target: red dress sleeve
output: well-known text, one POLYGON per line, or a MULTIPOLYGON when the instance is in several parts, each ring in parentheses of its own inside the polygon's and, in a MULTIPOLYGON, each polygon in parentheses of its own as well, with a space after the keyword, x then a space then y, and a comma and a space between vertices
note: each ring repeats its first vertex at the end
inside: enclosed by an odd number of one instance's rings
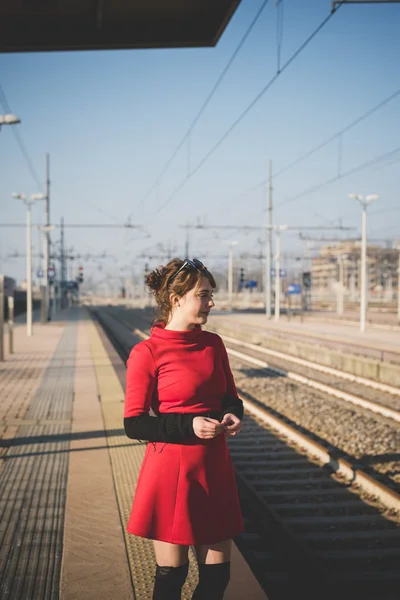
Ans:
POLYGON ((127 362, 126 385, 124 414, 124 418, 141 415, 150 411, 153 394, 157 380, 155 363, 150 349, 145 343, 140 343, 133 347, 127 362))
POLYGON ((180 443, 195 436, 193 429, 193 420, 196 415, 190 414, 179 414, 175 413, 153 417, 149 413, 152 403, 153 394, 157 381, 157 371, 151 350, 145 343, 141 342, 132 349, 127 364, 125 401, 124 412, 124 427, 127 436, 132 439, 147 440, 153 442, 180 443))

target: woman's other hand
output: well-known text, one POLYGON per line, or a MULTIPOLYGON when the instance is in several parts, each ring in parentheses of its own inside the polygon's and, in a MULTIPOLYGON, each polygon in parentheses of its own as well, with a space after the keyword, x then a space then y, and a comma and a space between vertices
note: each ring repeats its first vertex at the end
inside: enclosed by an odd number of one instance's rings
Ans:
POLYGON ((212 439, 214 438, 225 430, 224 426, 218 420, 206 417, 198 416, 193 419, 193 429, 196 436, 201 439, 212 439))
POLYGON ((224 428, 225 432, 228 436, 234 436, 239 433, 242 427, 242 423, 240 419, 235 415, 231 413, 225 414, 221 424, 224 428))

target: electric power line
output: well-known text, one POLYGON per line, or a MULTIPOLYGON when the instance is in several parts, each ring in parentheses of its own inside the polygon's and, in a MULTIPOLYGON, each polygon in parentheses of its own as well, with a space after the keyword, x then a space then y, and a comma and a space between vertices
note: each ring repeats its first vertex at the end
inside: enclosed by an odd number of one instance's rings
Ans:
MULTIPOLYGON (((189 137, 192 131, 202 115, 231 66, 261 15, 269 0, 264 0, 262 4, 250 25, 246 31, 225 67, 205 100, 199 111, 193 120, 185 134, 160 173, 155 180, 153 184, 144 197, 137 206, 139 206, 144 203, 156 186, 159 184, 162 177, 168 169, 173 160, 185 142, 189 137)), ((129 214, 132 215, 134 211, 129 214)))
POLYGON ((275 207, 279 208, 300 198, 316 191, 334 182, 344 178, 367 167, 377 163, 396 154, 396 153, 400 151, 400 147, 399 147, 387 153, 360 165, 340 175, 336 175, 336 176, 326 181, 316 185, 282 202, 275 207))
POLYGON ((156 212, 156 215, 161 212, 184 186, 200 169, 238 125, 257 103, 272 86, 278 78, 301 53, 321 30, 330 20, 343 4, 344 0, 342 0, 339 6, 335 11, 330 13, 300 46, 285 63, 279 72, 277 72, 261 90, 253 100, 222 136, 206 154, 192 171, 186 177, 170 195, 167 199, 156 212))
MULTIPOLYGON (((81 223, 77 224, 65 224, 61 225, 57 224, 52 225, 56 228, 64 227, 62 228, 101 228, 134 229, 142 229, 142 225, 134 225, 129 223, 121 224, 90 224, 81 223)), ((26 228, 26 223, 0 223, 0 227, 7 227, 16 228, 20 227, 22 228, 26 228)), ((37 227, 41 224, 32 224, 32 227, 37 227)))
MULTIPOLYGON (((40 191, 43 191, 42 186, 33 165, 19 131, 16 127, 11 127, 12 132, 23 155, 27 164, 31 174, 37 185, 40 191)), ((7 101, 7 100, 4 92, 0 84, 0 103, 3 107, 3 110, 7 113, 13 113, 7 101)))
MULTIPOLYGON (((351 129, 395 98, 400 95, 400 88, 363 114, 355 119, 350 123, 324 141, 307 151, 295 160, 284 167, 274 175, 274 180, 288 170, 301 162, 336 139, 340 137, 343 133, 347 132, 351 129)), ((224 202, 219 206, 221 207, 230 202, 245 196, 254 191, 263 187, 268 182, 264 178, 262 181, 245 191, 238 194, 224 202)), ((394 162, 398 162, 396 158, 394 162)))
POLYGON ((395 98, 400 95, 400 89, 399 89, 362 115, 354 120, 332 136, 319 144, 283 168, 274 175, 274 180, 286 171, 298 164, 342 135, 342 134, 347 132, 354 127, 395 98))
POLYGON ((400 206, 397 207, 385 208, 385 209, 377 211, 369 211, 369 214, 373 215, 382 214, 390 212, 400 211, 400 206))

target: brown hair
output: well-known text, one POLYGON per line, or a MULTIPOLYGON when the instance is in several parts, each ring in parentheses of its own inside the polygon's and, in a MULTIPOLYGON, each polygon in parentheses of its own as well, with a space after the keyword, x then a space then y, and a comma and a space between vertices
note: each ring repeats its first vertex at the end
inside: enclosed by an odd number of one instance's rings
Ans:
POLYGON ((181 297, 198 285, 203 277, 207 279, 214 289, 216 285, 213 275, 207 270, 183 269, 178 275, 171 280, 173 276, 185 262, 182 259, 174 258, 165 266, 161 266, 150 272, 146 279, 146 284, 156 299, 157 305, 153 324, 159 322, 163 322, 167 324, 172 309, 170 298, 171 293, 181 297))

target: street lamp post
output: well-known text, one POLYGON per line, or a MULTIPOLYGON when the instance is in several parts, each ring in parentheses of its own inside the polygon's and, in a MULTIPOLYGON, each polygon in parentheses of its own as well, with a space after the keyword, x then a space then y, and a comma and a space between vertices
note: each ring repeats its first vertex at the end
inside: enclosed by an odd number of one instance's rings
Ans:
POLYGON ((344 309, 344 293, 345 289, 344 280, 344 261, 346 261, 348 257, 345 255, 340 254, 338 257, 339 275, 338 291, 337 298, 337 315, 343 315, 344 309))
POLYGON ((23 201, 27 208, 26 217, 26 234, 27 256, 27 335, 28 337, 32 336, 32 284, 31 243, 31 207, 35 202, 37 200, 45 198, 42 194, 34 194, 28 199, 25 194, 19 193, 13 193, 12 197, 23 201))
POLYGON ((349 198, 357 200, 362 205, 362 232, 361 255, 361 277, 360 300, 360 331, 364 334, 366 327, 367 299, 367 229, 366 225, 367 207, 371 202, 379 198, 377 194, 363 196, 359 194, 349 194, 349 198))
POLYGON ((274 320, 278 321, 280 317, 280 294, 281 290, 280 271, 280 236, 281 232, 287 229, 287 225, 274 225, 273 228, 275 232, 275 290, 275 307, 274 320))
POLYGON ((16 115, 12 114, 3 114, 5 115, 0 115, 0 131, 2 125, 12 125, 17 124, 21 122, 19 118, 16 115))
POLYGON ((400 322, 400 244, 399 246, 398 244, 397 249, 399 252, 398 262, 397 277, 398 286, 397 291, 397 304, 398 302, 397 311, 397 316, 399 324, 400 322))

